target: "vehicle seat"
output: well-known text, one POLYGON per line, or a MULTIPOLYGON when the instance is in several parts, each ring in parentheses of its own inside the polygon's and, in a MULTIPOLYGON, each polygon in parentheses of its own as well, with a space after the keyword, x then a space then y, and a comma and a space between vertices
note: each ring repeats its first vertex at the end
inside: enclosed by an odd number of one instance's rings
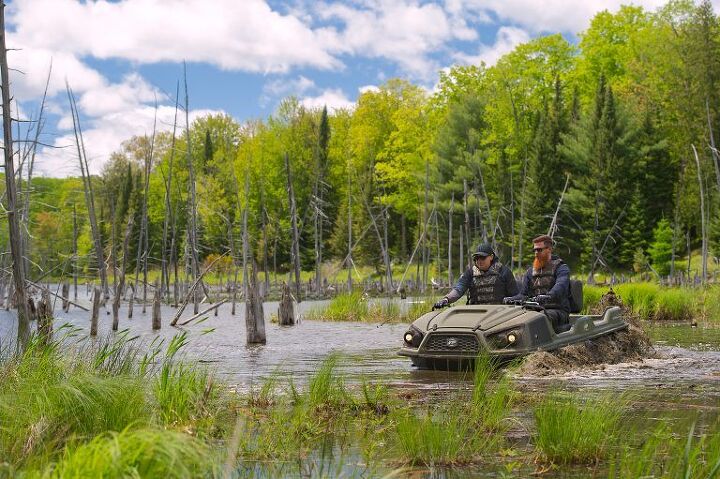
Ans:
POLYGON ((581 312, 583 307, 583 282, 579 280, 570 280, 570 296, 569 294, 570 312, 572 314, 576 314, 581 312))

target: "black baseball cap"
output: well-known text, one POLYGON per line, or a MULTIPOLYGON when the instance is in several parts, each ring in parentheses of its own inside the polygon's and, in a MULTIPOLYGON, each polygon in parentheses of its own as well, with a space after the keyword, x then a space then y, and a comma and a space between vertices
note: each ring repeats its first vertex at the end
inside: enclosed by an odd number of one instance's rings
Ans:
POLYGON ((475 252, 473 252, 472 256, 473 258, 480 257, 486 257, 490 255, 495 255, 495 253, 492 247, 489 243, 484 243, 479 246, 475 252))

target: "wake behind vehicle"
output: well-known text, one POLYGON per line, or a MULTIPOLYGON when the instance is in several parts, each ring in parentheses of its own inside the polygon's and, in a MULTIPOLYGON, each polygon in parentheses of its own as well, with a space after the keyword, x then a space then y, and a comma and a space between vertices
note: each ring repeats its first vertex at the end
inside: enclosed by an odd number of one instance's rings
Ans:
MULTIPOLYGON (((543 306, 534 301, 524 301, 514 305, 473 305, 457 306, 424 314, 413 322, 403 338, 403 347, 398 351, 399 355, 409 357, 413 365, 421 368, 442 369, 457 369, 471 367, 479 354, 486 353, 502 363, 537 351, 549 351, 587 340, 591 340, 627 328, 619 307, 610 307, 601 315, 570 314, 569 330, 556 333, 544 311, 543 306)), ((580 298, 575 299, 578 312, 582 305, 581 288, 580 284, 580 298)), ((572 288, 576 297, 578 288, 572 288)))

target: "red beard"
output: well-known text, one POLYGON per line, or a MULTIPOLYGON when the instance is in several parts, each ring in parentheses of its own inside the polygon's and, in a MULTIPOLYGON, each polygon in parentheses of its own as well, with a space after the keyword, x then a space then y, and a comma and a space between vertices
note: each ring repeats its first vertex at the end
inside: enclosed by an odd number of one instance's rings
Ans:
POLYGON ((547 262, 546 258, 535 257, 533 263, 533 268, 537 271, 541 270, 547 263, 547 262))

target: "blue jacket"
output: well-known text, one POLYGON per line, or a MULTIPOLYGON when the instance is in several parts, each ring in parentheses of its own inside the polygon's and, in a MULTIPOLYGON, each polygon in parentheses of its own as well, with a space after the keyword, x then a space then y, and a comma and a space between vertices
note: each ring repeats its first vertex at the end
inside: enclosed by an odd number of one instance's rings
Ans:
MULTIPOLYGON (((560 309, 568 313, 570 312, 570 304, 569 300, 570 294, 570 270, 566 263, 558 266, 555 272, 555 282, 553 286, 547 294, 553 297, 552 303, 560 305, 560 309)), ((526 298, 535 296, 536 295, 532 290, 533 269, 531 265, 524 275, 520 292, 520 295, 526 298)), ((559 259, 554 254, 551 259, 559 259)))

